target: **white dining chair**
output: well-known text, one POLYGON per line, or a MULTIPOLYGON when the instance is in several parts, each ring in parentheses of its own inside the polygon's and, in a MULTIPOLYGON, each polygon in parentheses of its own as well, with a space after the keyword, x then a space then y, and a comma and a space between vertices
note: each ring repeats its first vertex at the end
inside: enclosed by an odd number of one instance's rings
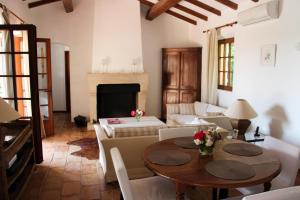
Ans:
POLYGON ((300 198, 300 186, 293 186, 295 187, 290 187, 282 189, 274 190, 257 194, 244 197, 242 200, 299 200, 300 198))
POLYGON ((125 166, 122 158, 118 148, 114 147, 110 151, 113 163, 119 184, 124 200, 176 200, 176 193, 175 184, 168 180, 164 178, 157 176, 146 178, 141 179, 129 180, 125 166))
MULTIPOLYGON (((266 149, 280 160, 281 164, 281 171, 279 175, 271 181, 271 190, 284 188, 294 186, 295 181, 298 171, 299 164, 300 152, 299 148, 292 145, 288 143, 270 136, 266 136, 263 143, 262 142, 262 147, 266 149)), ((243 195, 247 195, 256 194, 264 191, 263 185, 259 185, 255 186, 242 188, 237 188, 243 195)))
POLYGON ((159 141, 160 141, 173 138, 180 137, 184 137, 193 136, 198 129, 197 127, 180 127, 178 128, 173 128, 159 129, 159 141))

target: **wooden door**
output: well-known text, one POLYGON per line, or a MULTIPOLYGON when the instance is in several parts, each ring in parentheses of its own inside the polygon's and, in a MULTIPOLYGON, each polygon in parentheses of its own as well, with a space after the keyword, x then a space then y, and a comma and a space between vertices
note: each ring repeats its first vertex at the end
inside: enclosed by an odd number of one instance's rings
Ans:
POLYGON ((36 163, 41 163, 43 160, 40 121, 40 113, 39 100, 39 95, 37 85, 38 85, 37 76, 37 64, 36 53, 37 49, 36 38, 36 27, 33 25, 0 25, 0 55, 1 59, 0 76, 0 96, 16 110, 21 115, 23 119, 30 119, 32 122, 32 126, 34 138, 35 154, 35 159, 36 163))
POLYGON ((164 89, 163 96, 162 113, 163 118, 165 119, 166 117, 166 104, 174 104, 179 103, 180 96, 179 91, 180 90, 172 90, 166 89, 165 91, 164 89))
POLYGON ((172 89, 178 89, 180 84, 180 62, 181 56, 180 52, 178 52, 174 51, 170 52, 165 51, 163 54, 163 72, 162 70, 163 76, 163 88, 172 89))
POLYGON ((45 132, 46 132, 46 136, 50 136, 54 135, 54 127, 53 110, 52 87, 51 61, 51 43, 50 39, 44 38, 38 38, 37 41, 37 45, 38 75, 38 84, 40 108, 41 113, 44 124, 45 132))
POLYGON ((197 99, 197 92, 192 90, 180 90, 180 103, 194 103, 197 99))
POLYGON ((196 90, 198 87, 198 79, 201 78, 197 76, 199 68, 198 69, 199 63, 199 54, 197 50, 193 50, 191 51, 183 51, 181 55, 181 64, 180 89, 196 90))

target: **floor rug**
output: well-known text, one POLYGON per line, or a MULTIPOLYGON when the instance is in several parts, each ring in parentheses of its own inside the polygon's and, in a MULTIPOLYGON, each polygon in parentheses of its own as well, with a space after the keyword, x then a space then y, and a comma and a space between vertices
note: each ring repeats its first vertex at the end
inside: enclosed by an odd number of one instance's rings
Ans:
POLYGON ((83 138, 81 139, 69 142, 66 144, 80 146, 81 148, 81 150, 71 153, 72 155, 84 157, 90 160, 95 160, 99 159, 99 150, 98 145, 97 138, 83 138))

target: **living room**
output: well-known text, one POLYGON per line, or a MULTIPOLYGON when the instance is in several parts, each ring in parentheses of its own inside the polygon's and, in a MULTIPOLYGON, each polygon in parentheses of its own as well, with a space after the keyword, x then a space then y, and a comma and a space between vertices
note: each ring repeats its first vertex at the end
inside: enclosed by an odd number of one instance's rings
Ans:
MULTIPOLYGON (((149 17, 149 12, 158 1, 114 0, 105 0, 41 1, 41 5, 31 4, 39 1, 0 0, 2 11, 4 6, 9 9, 10 24, 21 24, 20 18, 26 24, 36 25, 37 38, 49 38, 52 44, 61 44, 68 47, 70 54, 70 119, 80 115, 87 119, 87 130, 77 128, 61 113, 54 114, 54 135, 43 139, 43 162, 37 173, 43 174, 44 183, 38 182, 42 186, 47 184, 45 170, 53 170, 57 177, 63 172, 63 159, 67 168, 68 158, 65 148, 71 151, 70 145, 77 151, 79 148, 65 143, 85 138, 95 138, 94 122, 98 122, 96 91, 98 84, 136 83, 140 85, 136 107, 146 112, 146 116, 153 116, 163 121, 167 114, 163 118, 164 96, 163 85, 166 78, 163 69, 164 56, 161 49, 201 48, 200 74, 198 93, 191 103, 196 101, 208 103, 224 109, 231 108, 238 99, 245 99, 255 114, 251 118, 251 125, 247 131, 253 133, 258 126, 261 134, 271 136, 299 148, 300 144, 299 130, 297 123, 300 109, 297 105, 299 85, 295 82, 298 70, 300 47, 299 29, 300 16, 296 9, 300 6, 298 0, 281 0, 277 1, 263 0, 233 0, 229 1, 195 0, 172 1, 164 0, 168 6, 149 17), (228 44, 234 48, 230 50, 231 57, 218 58, 218 47, 214 50, 211 41, 226 41, 233 38, 228 44), (218 59, 226 60, 231 68, 224 73, 218 66, 218 59), (58 163, 50 164, 55 155, 55 147, 59 146, 63 140, 62 152, 57 153, 58 163), (277 16, 273 17, 274 8, 263 8, 269 2, 277 2, 277 16), (254 23, 260 12, 264 12, 268 19, 260 20, 254 23), (72 12, 67 12, 66 6, 72 4, 72 12), (211 65, 216 65, 213 73, 211 65), (49 165, 59 166, 52 169, 49 165), (249 11, 242 16, 243 11, 249 11), (224 74, 224 79, 218 78, 224 74), (266 56, 271 58, 265 61, 266 56), (244 16, 247 20, 242 22, 244 16), (180 6, 172 8, 176 4, 180 6)), ((81 174, 74 180, 70 179, 73 185, 66 185, 70 191, 63 191, 64 182, 60 177, 49 181, 54 187, 39 187, 35 190, 26 190, 29 199, 46 199, 49 194, 54 195, 53 199, 90 199, 104 199, 118 199, 121 192, 117 183, 105 183, 103 171, 99 174, 101 182, 93 181, 92 173, 81 174), (95 190, 100 190, 94 194, 89 194, 95 190)), ((94 166, 99 164, 81 156, 80 172, 84 169, 83 162, 95 172, 94 166)), ((121 145, 120 150, 126 166, 126 159, 122 148, 129 148, 132 141, 128 141, 121 145)), ((99 148, 112 148, 114 143, 104 143, 99 148)), ((149 145, 158 139, 157 134, 155 139, 145 140, 143 144, 149 145)), ((108 161, 113 174, 114 172, 113 162, 108 161)), ((106 157, 110 156, 110 149, 105 149, 106 157)), ((230 191, 230 196, 236 196, 236 191, 230 191)), ((179 103, 170 96, 172 104, 179 103)), ((75 163, 79 160, 72 154, 72 158, 75 163)), ((104 162, 99 156, 101 169, 104 162)), ((88 141, 88 145, 94 145, 94 141, 88 141)), ((144 139, 136 139, 138 143, 144 139)), ((143 165, 142 160, 138 163, 143 165)))

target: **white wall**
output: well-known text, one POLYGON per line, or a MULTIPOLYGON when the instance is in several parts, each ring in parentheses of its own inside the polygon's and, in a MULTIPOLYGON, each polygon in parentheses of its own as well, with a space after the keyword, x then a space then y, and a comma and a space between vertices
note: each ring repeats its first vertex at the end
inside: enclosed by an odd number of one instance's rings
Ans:
POLYGON ((147 7, 142 7, 141 19, 142 25, 142 33, 143 55, 144 66, 145 72, 149 74, 150 81, 148 95, 147 103, 146 107, 147 115, 153 115, 159 117, 161 116, 161 105, 162 97, 161 95, 162 91, 161 87, 162 73, 162 48, 166 48, 187 47, 197 46, 198 45, 190 41, 189 36, 189 24, 174 17, 166 14, 164 14, 152 21, 146 20, 145 15, 147 11, 147 7))
POLYGON ((140 9, 140 2, 131 0, 95 0, 94 15, 94 29, 93 52, 93 72, 143 72, 142 51, 141 30, 140 9))
POLYGON ((75 11, 67 14, 64 10, 62 2, 51 3, 46 6, 42 6, 31 10, 35 15, 37 20, 38 33, 38 37, 51 38, 51 42, 63 44, 70 47, 70 72, 71 106, 72 118, 79 114, 87 116, 89 115, 89 111, 87 85, 87 74, 91 69, 92 64, 93 34, 94 12, 94 0, 73 0, 75 11))
MULTIPOLYGON (((8 9, 12 11, 22 19, 26 22, 25 23, 33 24, 35 23, 35 19, 30 9, 28 8, 27 3, 27 2, 12 0, 0 0, 1 3, 5 5, 8 9)), ((10 14, 10 23, 12 24, 17 23, 18 25, 19 21, 19 20, 14 17, 14 16, 10 14)), ((2 8, 1 11, 2 13, 2 8)))
POLYGON ((52 75, 52 86, 53 106, 53 111, 66 111, 66 98, 65 69, 65 51, 67 47, 64 45, 57 43, 52 43, 51 46, 51 55, 52 75))
MULTIPOLYGON (((260 126, 263 132, 283 139, 296 145, 300 146, 300 128, 298 125, 298 121, 300 114, 300 107, 298 106, 300 98, 300 84, 297 82, 300 71, 300 51, 296 48, 300 41, 300 14, 298 10, 300 4, 300 0, 283 0, 281 3, 281 9, 280 18, 276 20, 264 22, 245 27, 238 25, 233 28, 226 28, 221 31, 221 37, 225 37, 234 36, 236 49, 233 92, 229 92, 219 91, 219 103, 224 106, 228 106, 237 98, 243 98, 247 99, 257 112, 259 116, 253 122, 254 126, 260 126), (277 44, 277 59, 275 67, 268 67, 261 65, 260 60, 261 47, 267 44, 277 44)), ((213 27, 236 20, 236 16, 237 12, 230 11, 222 14, 224 15, 218 18, 212 17, 207 26, 213 27)), ((198 35, 203 30, 201 27, 191 29, 191 37, 196 39, 195 35, 198 35)), ((240 11, 258 4, 248 2, 240 5, 240 11)), ((205 52, 207 48, 204 36, 202 41, 197 40, 204 45, 205 52)), ((207 66, 206 60, 203 65, 207 66)), ((258 3, 267 2, 266 0, 258 3)))

